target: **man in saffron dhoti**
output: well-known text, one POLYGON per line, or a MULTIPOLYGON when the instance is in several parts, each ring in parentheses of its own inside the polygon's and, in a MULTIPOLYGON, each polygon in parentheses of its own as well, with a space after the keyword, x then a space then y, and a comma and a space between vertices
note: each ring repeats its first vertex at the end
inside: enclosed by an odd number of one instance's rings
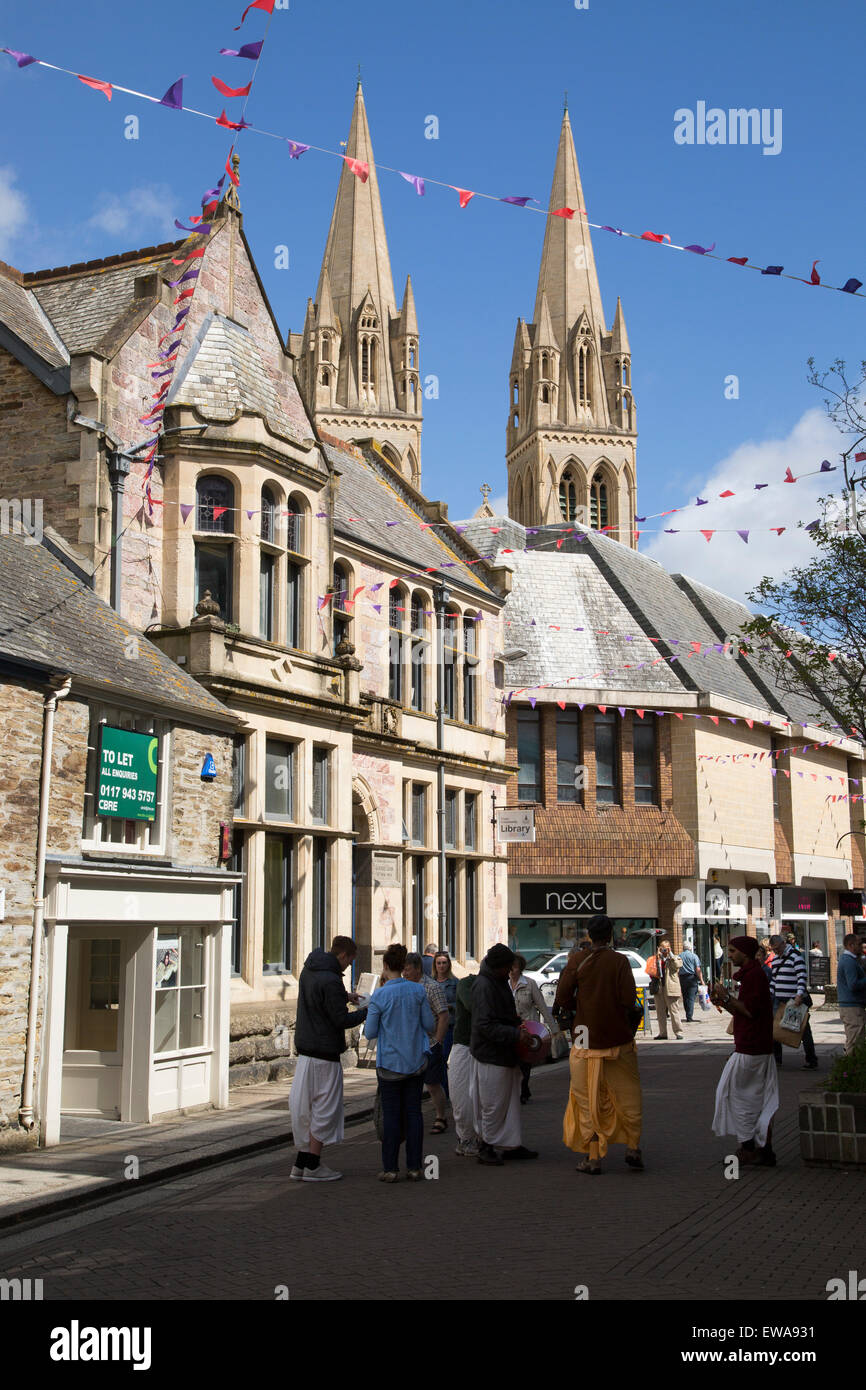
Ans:
POLYGON ((644 1167, 640 1148, 642 1101, 633 1023, 638 1008, 632 970, 627 957, 611 948, 613 924, 607 916, 596 916, 589 924, 590 947, 572 952, 560 978, 554 1008, 575 1013, 574 1043, 570 1055, 570 1092, 563 1123, 563 1143, 586 1156, 576 1170, 591 1175, 601 1174, 601 1161, 611 1143, 626 1144, 625 1162, 637 1171, 644 1167))
POLYGON ((714 985, 711 995, 713 1002, 733 1016, 734 1051, 726 1064, 717 1087, 713 1131, 718 1136, 734 1135, 741 1142, 736 1154, 742 1163, 775 1166, 776 1158, 771 1145, 772 1119, 779 1107, 778 1077, 773 1054, 773 1008, 769 984, 765 973, 756 959, 759 942, 754 938, 744 936, 732 939, 728 948, 728 956, 737 970, 733 977, 740 987, 736 999, 720 981, 714 985))

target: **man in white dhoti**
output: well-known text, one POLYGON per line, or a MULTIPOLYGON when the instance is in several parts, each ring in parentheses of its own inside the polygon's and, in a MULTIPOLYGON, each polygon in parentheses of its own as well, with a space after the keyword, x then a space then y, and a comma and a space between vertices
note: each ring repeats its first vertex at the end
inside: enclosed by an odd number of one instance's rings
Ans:
POLYGON ((358 1000, 344 989, 342 975, 357 954, 352 938, 337 936, 328 952, 316 948, 307 958, 300 977, 295 1040, 299 1058, 294 1075, 289 1100, 293 1136, 299 1150, 290 1177, 297 1181, 331 1181, 340 1179, 342 1174, 325 1166, 319 1161, 323 1147, 343 1139, 343 1076, 340 1056, 346 1048, 345 1031, 360 1025, 366 1019, 367 1009, 350 1012, 347 1005, 358 1000))
POLYGON ((737 969, 733 977, 739 986, 738 997, 734 997, 719 980, 713 987, 711 997, 718 1007, 733 1015, 734 1051, 723 1071, 717 1088, 713 1132, 719 1136, 734 1134, 741 1144, 736 1154, 742 1163, 775 1166, 776 1158, 771 1145, 772 1119, 779 1107, 778 1077, 773 1054, 773 1008, 768 980, 756 957, 759 942, 751 936, 731 939, 728 949, 729 959, 737 969))
POLYGON ((516 1049, 522 1027, 507 978, 516 956, 505 944, 497 944, 490 949, 482 962, 472 990, 472 1018, 470 1050, 475 1066, 472 1083, 477 1095, 481 1137, 478 1162, 499 1166, 506 1160, 536 1159, 538 1154, 522 1145, 520 1100, 521 1076, 516 1049))

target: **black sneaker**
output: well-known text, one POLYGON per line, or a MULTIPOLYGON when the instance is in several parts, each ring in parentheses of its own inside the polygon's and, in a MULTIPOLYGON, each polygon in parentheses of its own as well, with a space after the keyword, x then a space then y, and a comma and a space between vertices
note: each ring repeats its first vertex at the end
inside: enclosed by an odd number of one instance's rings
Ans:
POLYGON ((504 1166, 503 1159, 491 1145, 481 1143, 479 1150, 477 1160, 479 1163, 491 1166, 504 1166))
POLYGON ((808 1061, 804 1063, 802 1069, 805 1070, 812 1070, 818 1068, 818 1064, 817 1060, 809 1062, 808 1061))
POLYGON ((507 1161, 512 1159, 517 1161, 537 1159, 540 1154, 536 1151, 532 1151, 522 1145, 517 1148, 503 1151, 503 1159, 507 1161))

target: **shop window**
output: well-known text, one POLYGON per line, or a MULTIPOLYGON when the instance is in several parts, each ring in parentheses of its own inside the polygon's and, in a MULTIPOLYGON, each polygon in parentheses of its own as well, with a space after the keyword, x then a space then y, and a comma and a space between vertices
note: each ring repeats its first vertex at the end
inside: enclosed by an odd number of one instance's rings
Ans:
POLYGON ((448 788, 445 792, 444 819, 444 841, 446 849, 456 849, 458 797, 458 790, 448 788))
POLYGON ((541 790, 540 770, 541 765, 540 716, 539 710, 521 710, 517 714, 518 790, 518 801, 536 802, 540 800, 541 790))
POLYGON ((329 864, 328 841, 319 837, 314 837, 312 842, 313 852, 312 879, 313 892, 312 913, 312 938, 314 946, 326 951, 328 944, 329 876, 329 864))
POLYGON ((654 716, 645 715, 642 721, 635 717, 633 726, 634 792, 636 804, 658 804, 658 758, 656 722, 654 716))
MULTIPOLYGON (((166 802, 170 780, 170 733, 166 722, 106 706, 94 706, 92 713, 88 744, 84 820, 82 835, 82 848, 90 850, 116 850, 125 854, 163 853, 165 848, 166 802), (146 735, 157 744, 136 741, 132 748, 137 777, 134 785, 149 793, 153 790, 153 763, 156 762, 155 801, 147 806, 154 811, 152 819, 122 816, 113 811, 110 795, 101 795, 101 789, 108 791, 100 776, 100 762, 104 728, 146 735)), ((120 812, 122 803, 114 803, 120 812)))
POLYGON ((204 1047, 207 980, 206 945, 203 928, 195 926, 159 928, 155 964, 154 1030, 154 1055, 179 1052, 204 1047))
POLYGON ((294 820, 295 746, 281 741, 266 739, 266 752, 265 813, 268 819, 294 820))
POLYGON ((312 774, 312 817, 314 824, 324 825, 328 823, 329 805, 329 749, 315 745, 313 749, 312 774))
POLYGON ((265 973, 282 973, 291 968, 292 942, 292 893, 293 841, 289 836, 265 834, 263 914, 263 969, 265 973))
POLYGON ((596 804, 619 804, 621 799, 620 786, 618 732, 615 721, 617 716, 609 712, 598 712, 595 717, 596 791, 596 804))
POLYGON ((583 765, 581 743, 580 711, 576 709, 557 710, 556 717, 557 776, 557 801, 575 804, 583 804, 583 765))
POLYGON ((477 915, 477 866, 475 862, 467 861, 465 868, 465 958, 470 959, 476 959, 477 915))

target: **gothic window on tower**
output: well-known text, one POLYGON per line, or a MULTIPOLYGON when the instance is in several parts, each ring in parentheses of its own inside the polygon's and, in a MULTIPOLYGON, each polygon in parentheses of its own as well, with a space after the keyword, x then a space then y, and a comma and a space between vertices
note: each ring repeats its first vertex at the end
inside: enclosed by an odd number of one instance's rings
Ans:
POLYGON ((591 351, 588 341, 584 338, 579 344, 577 351, 577 391, 578 405, 587 410, 591 408, 591 351))
POLYGON ((602 530, 608 525, 608 489, 601 473, 596 473, 592 482, 590 498, 590 525, 593 530, 602 530))
POLYGON ((330 376, 327 368, 322 368, 320 375, 320 384, 325 387, 329 386, 330 376))
POLYGON ((622 365, 622 376, 621 381, 623 386, 629 386, 629 365, 627 360, 623 360, 622 365))
POLYGON ((327 362, 331 362, 331 338, 329 334, 324 334, 322 338, 322 349, 321 351, 322 361, 327 362))
POLYGON ((572 471, 568 468, 564 473, 560 482, 559 491, 560 509, 563 520, 571 522, 577 518, 577 487, 572 471))
POLYGON ((548 404, 550 400, 550 388, 545 384, 542 388, 541 397, 542 403, 548 404))
POLYGON ((376 340, 366 335, 361 339, 361 380, 362 394, 366 399, 375 400, 376 388, 376 340))

